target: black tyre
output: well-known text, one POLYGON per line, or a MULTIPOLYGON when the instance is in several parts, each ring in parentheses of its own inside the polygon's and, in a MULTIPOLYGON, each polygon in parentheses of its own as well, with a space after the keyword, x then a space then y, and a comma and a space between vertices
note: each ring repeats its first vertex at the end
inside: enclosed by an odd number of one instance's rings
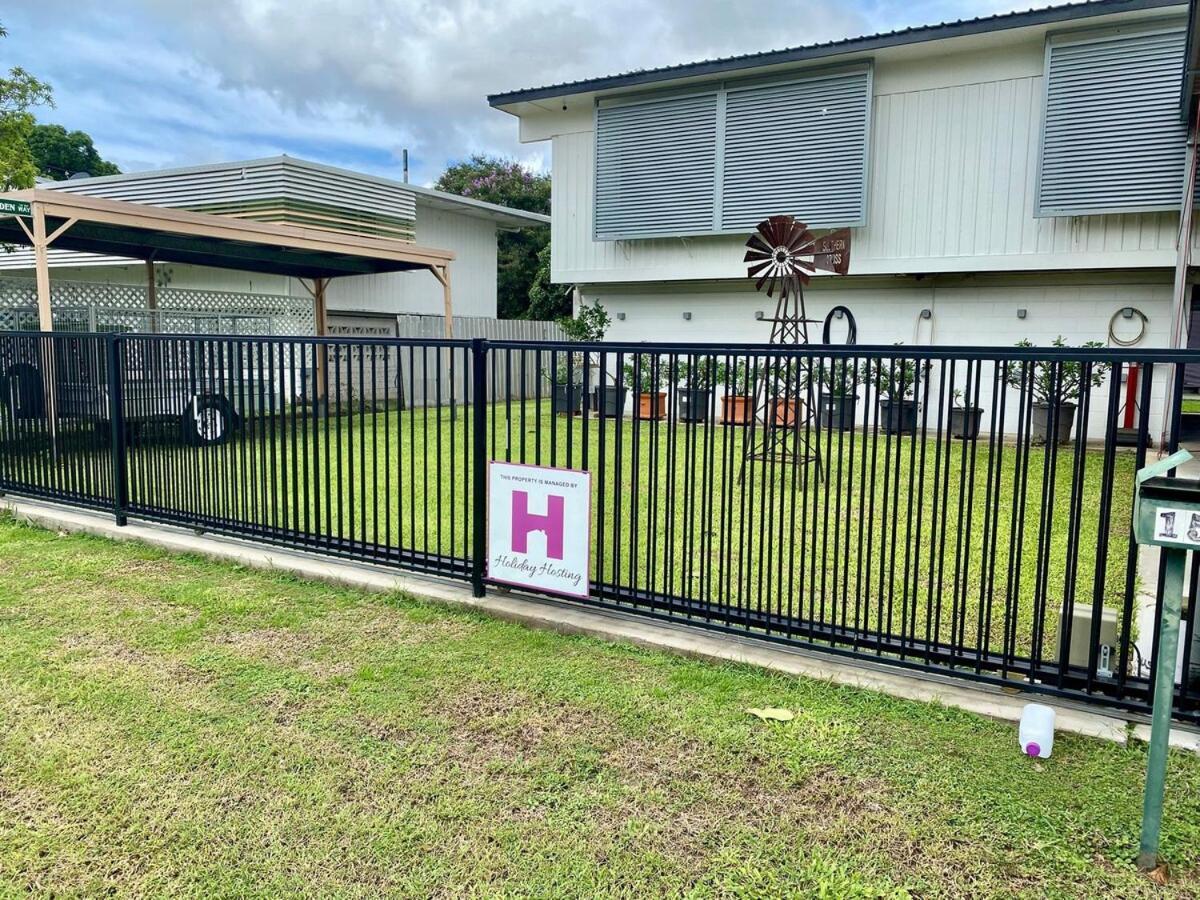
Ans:
POLYGON ((0 403, 9 417, 14 420, 30 420, 43 418, 45 414, 45 404, 44 385, 41 373, 35 366, 29 363, 16 363, 9 367, 0 380, 0 403))
POLYGON ((181 430, 186 443, 196 446, 205 446, 225 443, 230 437, 236 425, 236 416, 229 401, 224 396, 195 396, 188 404, 181 418, 181 430))

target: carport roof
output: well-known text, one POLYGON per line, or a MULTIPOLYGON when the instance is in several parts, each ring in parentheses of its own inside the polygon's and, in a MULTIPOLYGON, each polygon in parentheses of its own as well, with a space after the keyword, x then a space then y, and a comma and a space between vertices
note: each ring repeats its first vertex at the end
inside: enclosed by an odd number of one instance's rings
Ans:
POLYGON ((452 251, 426 248, 395 239, 341 233, 147 205, 50 190, 34 189, 0 193, 0 243, 32 245, 32 229, 27 233, 28 218, 13 213, 9 203, 28 204, 34 216, 39 208, 45 217, 46 231, 55 248, 162 262, 182 263, 309 278, 321 278, 419 269, 444 270, 455 257, 452 251))

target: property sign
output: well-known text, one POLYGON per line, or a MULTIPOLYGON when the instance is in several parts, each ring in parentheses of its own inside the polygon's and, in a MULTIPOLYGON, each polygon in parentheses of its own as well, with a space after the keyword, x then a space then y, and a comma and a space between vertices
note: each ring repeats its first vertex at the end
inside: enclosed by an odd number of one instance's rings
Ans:
POLYGON ((31 203, 27 201, 4 199, 0 199, 0 215, 14 215, 28 217, 32 216, 31 203))
POLYGON ((590 472, 492 461, 489 465, 488 578, 498 582, 576 597, 588 597, 590 562, 590 503, 591 477, 590 472))

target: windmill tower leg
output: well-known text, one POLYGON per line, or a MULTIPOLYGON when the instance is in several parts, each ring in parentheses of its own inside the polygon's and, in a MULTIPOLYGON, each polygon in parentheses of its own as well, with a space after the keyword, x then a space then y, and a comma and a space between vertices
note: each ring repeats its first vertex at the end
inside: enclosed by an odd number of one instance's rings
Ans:
MULTIPOLYGON (((819 421, 814 400, 813 369, 811 358, 803 357, 786 363, 784 371, 788 374, 789 391, 800 409, 793 410, 784 405, 782 409, 783 422, 775 422, 777 411, 771 408, 772 393, 764 377, 758 377, 755 392, 755 415, 744 441, 744 451, 739 483, 744 483, 747 462, 753 458, 768 462, 789 462, 794 465, 815 463, 818 480, 823 476, 819 447, 819 421), (755 434, 761 419, 765 431, 762 437, 756 440, 755 434), (802 384, 804 388, 803 400, 799 389, 802 384)), ((808 321, 802 287, 797 286, 795 293, 781 292, 772 322, 770 344, 782 346, 808 346, 808 321)))

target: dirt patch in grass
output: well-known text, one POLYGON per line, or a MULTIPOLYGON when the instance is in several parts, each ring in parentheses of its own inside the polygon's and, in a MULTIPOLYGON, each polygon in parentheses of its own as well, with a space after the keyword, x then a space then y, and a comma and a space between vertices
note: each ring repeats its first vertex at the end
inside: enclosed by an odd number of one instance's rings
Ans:
POLYGON ((571 744, 597 739, 611 730, 611 726, 597 721, 595 716, 569 704, 557 704, 500 686, 474 682, 446 691, 423 710, 424 717, 443 724, 446 730, 443 758, 469 770, 483 768, 494 762, 512 762, 543 754, 558 753, 571 744))
POLYGON ((115 637, 99 632, 89 633, 69 633, 60 638, 60 644, 67 656, 64 664, 68 670, 83 675, 126 676, 131 674, 160 690, 175 690, 185 685, 198 685, 208 683, 211 679, 202 672, 173 657, 148 651, 115 637))

